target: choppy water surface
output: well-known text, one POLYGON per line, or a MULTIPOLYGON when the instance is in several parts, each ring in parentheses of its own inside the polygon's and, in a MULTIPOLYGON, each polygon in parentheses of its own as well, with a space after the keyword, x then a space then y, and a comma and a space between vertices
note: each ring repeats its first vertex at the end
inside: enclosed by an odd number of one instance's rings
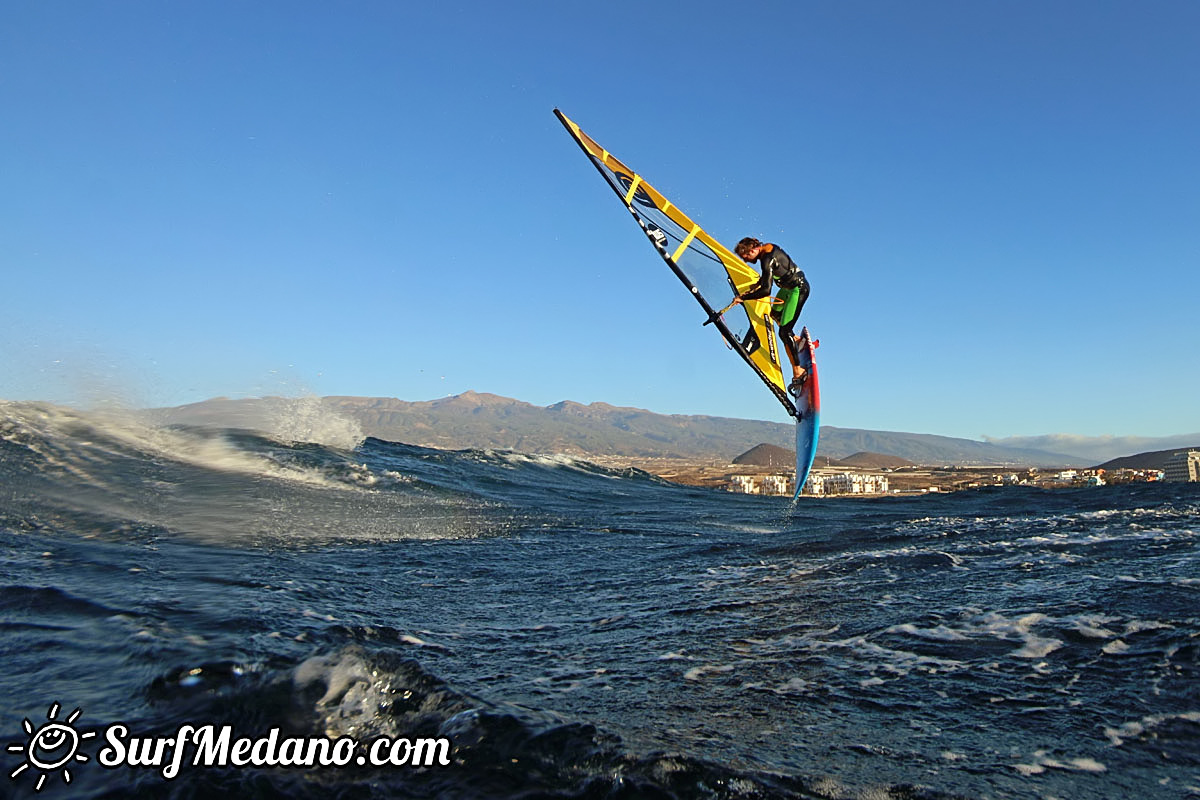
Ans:
POLYGON ((27 796, 201 796, 217 790, 250 797, 1183 797, 1200 795, 1200 485, 1150 485, 1050 492, 1013 488, 904 499, 781 500, 694 489, 564 458, 474 451, 446 453, 369 439, 352 449, 284 442, 251 433, 180 430, 31 404, 0 404, 0 745, 24 743, 23 719, 44 723, 51 703, 81 711, 77 728, 122 722, 142 737, 166 736, 184 724, 231 724, 240 735, 260 736, 274 726, 292 736, 444 736, 453 742, 452 766, 434 769, 185 769, 169 782, 156 769, 99 769, 93 739, 67 785, 55 769, 35 793, 35 767, 8 778, 28 754, 6 751, 0 793, 27 796))

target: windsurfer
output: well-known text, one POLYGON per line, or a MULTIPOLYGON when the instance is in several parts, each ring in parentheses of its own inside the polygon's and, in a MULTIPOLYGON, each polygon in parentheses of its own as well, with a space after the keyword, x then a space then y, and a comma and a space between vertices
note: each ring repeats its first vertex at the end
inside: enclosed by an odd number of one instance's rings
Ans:
POLYGON ((793 370, 793 388, 802 385, 808 372, 799 365, 799 348, 804 344, 802 339, 794 334, 794 328, 800 313, 809 295, 810 286, 803 273, 780 246, 770 243, 764 243, 755 238, 745 237, 737 245, 734 252, 747 263, 759 262, 762 275, 758 283, 735 299, 734 304, 770 296, 772 281, 779 286, 771 314, 779 326, 778 332, 793 370))

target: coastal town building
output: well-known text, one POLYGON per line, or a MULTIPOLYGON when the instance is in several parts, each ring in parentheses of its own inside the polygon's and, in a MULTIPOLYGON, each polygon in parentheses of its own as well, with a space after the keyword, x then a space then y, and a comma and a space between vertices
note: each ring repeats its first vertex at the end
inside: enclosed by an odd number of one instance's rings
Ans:
POLYGON ((1164 471, 1164 480, 1172 482, 1193 482, 1200 481, 1200 450, 1192 449, 1191 450, 1175 453, 1167 461, 1164 471))
POLYGON ((763 477, 762 484, 761 493, 769 495, 788 495, 792 494, 792 487, 794 483, 794 477, 782 475, 769 475, 763 477))
MULTIPOLYGON (((897 469, 884 469, 880 472, 850 469, 835 470, 833 466, 817 468, 809 476, 801 494, 809 497, 910 495, 1004 486, 1022 486, 1046 489, 1068 489, 1165 480, 1163 471, 1155 469, 1134 469, 1074 468, 1055 470, 1029 468, 1016 472, 1004 468, 951 466, 934 467, 912 465, 897 469)), ((724 475, 721 481, 730 492, 751 494, 791 496, 794 490, 794 474, 754 474, 724 475)), ((1200 448, 1173 456, 1170 480, 1200 482, 1200 448)))
POLYGON ((861 494, 886 494, 889 490, 889 482, 887 476, 876 474, 868 474, 844 472, 830 475, 819 475, 811 476, 805 489, 806 493, 822 495, 861 494))
POLYGON ((1106 483, 1115 484, 1139 482, 1155 482, 1165 480, 1162 470, 1121 468, 1106 472, 1106 483))
MULTIPOLYGON (((803 494, 812 496, 888 494, 889 482, 886 475, 843 472, 834 474, 811 473, 803 489, 803 494)), ((794 475, 730 475, 728 490, 734 493, 789 496, 794 493, 794 475)))
POLYGON ((763 476, 743 475, 730 476, 729 491, 734 493, 782 496, 790 496, 793 492, 794 476, 786 475, 767 475, 763 476))
POLYGON ((743 475, 735 475, 730 477, 729 491, 734 493, 749 494, 759 494, 759 485, 755 476, 743 475))

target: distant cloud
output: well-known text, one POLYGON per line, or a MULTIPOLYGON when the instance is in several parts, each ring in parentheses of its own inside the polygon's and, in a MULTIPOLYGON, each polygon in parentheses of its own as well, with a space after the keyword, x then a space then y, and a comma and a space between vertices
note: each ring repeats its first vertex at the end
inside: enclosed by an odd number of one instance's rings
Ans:
POLYGON ((1100 463, 1119 457, 1174 448, 1200 447, 1200 433, 1163 437, 1142 437, 1130 436, 1120 437, 1108 435, 1091 437, 1069 434, 1054 434, 1038 436, 1024 436, 1000 438, 982 437, 989 443, 1006 447, 1036 449, 1060 453, 1084 459, 1091 463, 1100 463))

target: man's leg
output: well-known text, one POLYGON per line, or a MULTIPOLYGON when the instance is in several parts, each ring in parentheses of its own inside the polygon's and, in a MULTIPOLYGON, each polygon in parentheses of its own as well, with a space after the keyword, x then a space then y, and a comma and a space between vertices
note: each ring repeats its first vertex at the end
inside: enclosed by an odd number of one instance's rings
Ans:
POLYGON ((807 371, 799 365, 799 352, 797 344, 797 338, 794 334, 791 324, 780 327, 779 334, 793 371, 793 382, 800 381, 807 375, 807 371))
POLYGON ((794 289, 785 289, 779 291, 778 298, 783 300, 779 312, 779 334, 792 367, 793 375, 793 384, 801 382, 808 372, 799 365, 799 352, 793 327, 798 319, 798 313, 802 300, 798 291, 794 289))
MULTIPOLYGON (((786 316, 782 318, 790 322, 789 326, 793 331, 800 314, 809 296, 809 285, 805 279, 795 290, 795 306, 794 311, 790 318, 786 316)), ((808 343, 806 331, 802 331, 802 335, 794 337, 797 349, 806 348, 808 343)))

